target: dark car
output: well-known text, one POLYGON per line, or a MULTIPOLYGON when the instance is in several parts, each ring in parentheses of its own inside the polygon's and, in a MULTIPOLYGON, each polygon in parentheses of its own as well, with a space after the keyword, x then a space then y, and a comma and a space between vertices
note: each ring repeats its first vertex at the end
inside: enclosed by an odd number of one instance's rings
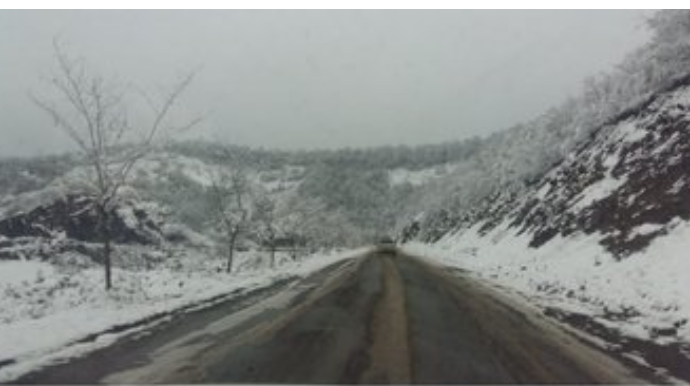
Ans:
POLYGON ((388 237, 382 237, 377 243, 377 248, 379 253, 386 254, 395 254, 397 250, 395 241, 392 238, 388 237))

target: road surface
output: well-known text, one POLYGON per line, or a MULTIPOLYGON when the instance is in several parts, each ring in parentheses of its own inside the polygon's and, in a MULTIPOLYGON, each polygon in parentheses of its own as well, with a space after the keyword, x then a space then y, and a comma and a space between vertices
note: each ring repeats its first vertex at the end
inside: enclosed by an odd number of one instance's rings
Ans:
POLYGON ((542 315, 514 304, 495 291, 457 271, 453 272, 419 258, 393 253, 374 253, 338 263, 301 281, 284 284, 186 317, 182 320, 135 338, 130 338, 88 356, 50 367, 19 379, 19 383, 329 383, 639 383, 634 374, 614 359, 577 339, 542 315))

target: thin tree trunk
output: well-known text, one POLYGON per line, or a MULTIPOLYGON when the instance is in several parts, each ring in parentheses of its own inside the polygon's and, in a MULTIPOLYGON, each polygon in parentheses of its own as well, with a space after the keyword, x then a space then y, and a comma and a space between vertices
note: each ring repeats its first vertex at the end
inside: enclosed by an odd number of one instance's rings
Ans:
POLYGON ((238 232, 232 232, 229 238, 228 249, 228 255, 226 271, 228 273, 232 273, 234 260, 234 253, 235 245, 238 234, 238 232))
POLYGON ((271 256, 271 269, 275 269, 275 256, 276 248, 274 240, 273 242, 272 240, 270 248, 271 256))
POLYGON ((111 242, 109 232, 107 232, 107 235, 104 241, 104 264, 105 266, 106 290, 110 290, 112 287, 112 278, 111 255, 111 242))
POLYGON ((296 261, 297 259, 297 245, 296 238, 293 238, 292 243, 292 255, 291 257, 293 261, 296 261))
POLYGON ((103 246, 103 262, 105 270, 105 288, 109 291, 112 287, 112 277, 111 254, 112 247, 111 246, 111 234, 109 214, 105 208, 101 207, 99 209, 99 225, 101 229, 101 235, 103 246))

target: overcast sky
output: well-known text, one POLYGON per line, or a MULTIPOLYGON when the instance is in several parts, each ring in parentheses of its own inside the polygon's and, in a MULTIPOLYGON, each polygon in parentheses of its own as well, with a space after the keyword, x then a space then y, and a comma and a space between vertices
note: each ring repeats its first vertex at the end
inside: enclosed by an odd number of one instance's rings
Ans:
POLYGON ((0 11, 0 156, 53 153, 65 149, 69 141, 51 126, 51 121, 29 101, 28 92, 41 93, 40 76, 52 71, 52 37, 59 35, 71 53, 85 57, 96 71, 149 88, 171 83, 181 73, 200 68, 198 76, 183 100, 182 114, 208 113, 205 122, 193 133, 211 139, 221 138, 239 144, 286 149, 430 143, 488 134, 533 117, 578 91, 583 78, 608 69, 648 38, 643 22, 648 12, 631 11, 169 11, 0 11))

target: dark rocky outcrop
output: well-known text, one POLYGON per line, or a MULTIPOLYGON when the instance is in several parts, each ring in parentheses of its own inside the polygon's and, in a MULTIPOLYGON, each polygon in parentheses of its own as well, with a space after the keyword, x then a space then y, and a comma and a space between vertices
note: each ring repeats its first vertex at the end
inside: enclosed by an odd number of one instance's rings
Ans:
POLYGON ((538 248, 559 235, 565 237, 578 232, 601 235, 600 243, 616 257, 622 258, 647 247, 657 236, 667 233, 677 222, 690 220, 690 78, 684 78, 675 83, 672 89, 665 90, 593 131, 591 136, 564 159, 541 177, 533 181, 501 187, 467 211, 456 213, 446 210, 428 214, 424 219, 412 222, 402 231, 402 239, 433 242, 444 236, 478 225, 479 234, 485 234, 500 224, 506 224, 519 233, 529 235, 531 247, 538 248))
MULTIPOLYGON (((10 238, 31 237, 51 238, 60 233, 64 233, 67 238, 87 242, 96 242, 100 241, 97 216, 92 204, 92 200, 87 197, 79 195, 69 195, 50 203, 39 206, 25 213, 16 214, 0 220, 0 235, 10 238)), ((138 207, 136 203, 127 202, 111 211, 111 225, 113 242, 127 244, 157 244, 161 239, 160 224, 156 223, 144 209, 138 207)))

